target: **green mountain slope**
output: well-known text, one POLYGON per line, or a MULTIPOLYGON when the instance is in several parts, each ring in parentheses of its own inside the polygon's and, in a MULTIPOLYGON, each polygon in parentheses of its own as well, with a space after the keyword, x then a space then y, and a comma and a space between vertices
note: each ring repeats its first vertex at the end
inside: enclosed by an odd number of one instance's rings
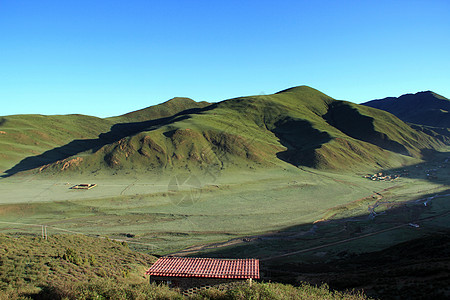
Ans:
MULTIPOLYGON (((172 116, 127 123, 119 123, 112 126, 109 132, 100 135, 97 139, 72 143, 57 149, 58 153, 71 150, 70 156, 39 167, 39 171, 52 173, 64 171, 89 172, 126 170, 143 171, 166 170, 186 170, 210 168, 214 166, 218 168, 273 167, 287 163, 297 166, 334 169, 394 167, 418 161, 425 149, 440 149, 444 143, 426 134, 415 130, 391 114, 372 108, 343 101, 338 101, 310 87, 300 86, 271 95, 243 97, 228 100, 200 108, 185 110, 172 116)), ((145 110, 128 115, 129 120, 145 120, 145 110)), ((25 169, 20 163, 6 173, 11 174, 25 169)), ((53 150, 41 155, 40 159, 54 155, 53 150)))
POLYGON ((144 120, 150 120, 170 116, 185 110, 200 108, 210 104, 206 102, 198 102, 185 98, 175 98, 164 103, 120 116, 104 119, 82 115, 54 115, 50 116, 40 115, 13 115, 0 117, 0 173, 12 168, 21 161, 21 163, 13 172, 17 172, 37 168, 66 158, 84 151, 98 145, 97 141, 102 133, 107 133, 114 124, 137 122, 144 120))
MULTIPOLYGON (((75 139, 85 140, 95 138, 102 132, 107 132, 113 123, 104 119, 82 115, 57 115, 53 116, 35 115, 12 115, 8 116, 0 117, 0 172, 11 168, 26 157, 31 157, 36 156, 46 151, 69 143, 75 139)), ((41 163, 37 163, 36 167, 47 161, 43 160, 41 163)))

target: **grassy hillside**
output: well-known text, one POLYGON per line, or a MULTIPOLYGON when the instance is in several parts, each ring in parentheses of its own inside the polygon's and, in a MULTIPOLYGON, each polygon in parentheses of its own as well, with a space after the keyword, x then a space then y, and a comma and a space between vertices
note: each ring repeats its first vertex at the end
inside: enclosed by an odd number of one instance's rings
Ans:
MULTIPOLYGON (((58 162, 62 167, 66 162, 61 163, 60 161, 73 155, 100 147, 105 144, 114 141, 114 137, 117 133, 106 135, 115 124, 123 136, 127 135, 135 122, 146 121, 168 117, 185 110, 200 108, 210 104, 205 102, 198 102, 185 98, 175 98, 164 103, 120 116, 104 119, 81 115, 56 115, 52 116, 36 115, 15 115, 0 117, 0 173, 8 170, 10 174, 37 168, 39 169, 45 165, 58 162)), ((75 164, 79 162, 75 160, 75 164)))
MULTIPOLYGON (((312 88, 302 86, 283 91, 273 95, 244 97, 224 101, 201 108, 186 110, 172 116, 128 123, 115 124, 111 130, 85 146, 70 144, 63 148, 75 149, 64 159, 58 156, 58 161, 39 170, 52 173, 72 171, 78 173, 129 170, 137 172, 147 171, 200 170, 214 166, 218 168, 239 168, 276 167, 288 163, 293 165, 327 169, 378 168, 388 168, 419 162, 425 149, 439 149, 443 147, 443 142, 421 131, 417 131, 389 113, 344 101, 338 101, 312 88)), ((141 120, 147 118, 145 110, 120 117, 116 121, 122 118, 141 120)), ((55 156, 55 150, 34 159, 35 164, 43 159, 55 156)), ((8 173, 24 170, 20 164, 8 173)), ((174 104, 185 101, 177 99, 174 104)))
MULTIPOLYGON (((79 115, 46 116, 40 115, 13 115, 9 116, 0 117, 0 173, 11 168, 18 163, 25 157, 36 156, 46 151, 66 144, 76 139, 89 139, 96 138, 101 132, 107 132, 112 124, 110 121, 94 117, 79 115)), ((40 164, 46 164, 45 160, 40 164)))
POLYGON ((69 288, 71 283, 80 282, 95 282, 102 279, 107 279, 126 284, 147 282, 143 275, 146 270, 156 259, 151 256, 131 251, 126 245, 103 238, 94 238, 78 235, 52 235, 47 240, 37 237, 0 235, 0 293, 12 295, 27 295, 51 293, 51 288, 59 289, 69 288))
MULTIPOLYGON (((46 239, 26 236, 12 236, 0 235, 0 299, 158 299, 185 299, 177 290, 172 290, 164 286, 150 285, 144 274, 150 265, 155 261, 154 257, 129 250, 126 245, 106 239, 94 238, 77 235, 56 235, 50 236, 46 239)), ((288 298, 305 299, 366 299, 365 295, 329 291, 328 286, 314 287, 303 283, 300 287, 271 283, 256 283, 251 287, 236 287, 228 291, 210 290, 192 298, 199 299, 284 299, 288 298)))

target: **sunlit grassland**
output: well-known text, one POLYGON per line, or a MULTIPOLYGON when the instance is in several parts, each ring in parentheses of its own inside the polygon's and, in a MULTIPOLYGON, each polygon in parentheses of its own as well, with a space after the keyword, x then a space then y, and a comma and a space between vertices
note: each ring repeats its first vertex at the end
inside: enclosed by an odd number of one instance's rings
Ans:
MULTIPOLYGON (((237 237, 262 234, 304 224, 309 229, 311 223, 324 218, 344 218, 368 214, 367 206, 377 202, 372 193, 385 190, 386 197, 400 201, 407 200, 431 192, 438 192, 445 189, 444 185, 416 179, 403 178, 390 182, 373 182, 364 178, 360 174, 329 172, 307 169, 282 168, 272 170, 223 173, 217 178, 211 178, 202 173, 190 174, 198 179, 200 186, 180 186, 179 191, 171 191, 169 187, 170 177, 163 176, 133 175, 117 177, 75 177, 71 178, 51 177, 13 177, 1 180, 0 187, 2 195, 0 209, 1 222, 48 225, 47 230, 50 234, 60 233, 64 230, 86 234, 111 237, 145 244, 135 244, 139 249, 158 254, 165 254, 194 245, 227 240, 237 237), (72 190, 70 186, 81 182, 94 182, 99 185, 91 190, 72 190), (185 196, 184 201, 177 202, 185 196)), ((0 223, 3 233, 23 231, 40 235, 41 228, 16 224, 0 223)))

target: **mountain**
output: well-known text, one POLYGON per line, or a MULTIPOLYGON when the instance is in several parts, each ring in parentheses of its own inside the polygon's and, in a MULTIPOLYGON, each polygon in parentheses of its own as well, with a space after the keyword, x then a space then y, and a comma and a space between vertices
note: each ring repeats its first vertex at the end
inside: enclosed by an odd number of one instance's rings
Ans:
POLYGON ((450 128, 450 100, 442 96, 430 91, 427 91, 414 94, 408 94, 397 97, 390 97, 382 99, 369 101, 361 104, 363 105, 383 110, 392 113, 402 120, 410 123, 435 127, 446 128, 450 128))
POLYGON ((26 166, 25 170, 45 165, 59 159, 63 159, 89 148, 92 141, 96 140, 100 134, 108 132, 113 125, 123 123, 138 122, 144 120, 150 120, 170 116, 185 110, 194 109, 210 104, 206 102, 199 102, 186 98, 174 98, 161 104, 149 107, 123 115, 104 119, 90 116, 76 114, 70 115, 12 115, 0 117, 0 173, 11 168, 23 159, 31 157, 34 164, 26 166), (42 155, 44 153, 52 155, 42 155))
POLYGON ((101 124, 113 124, 108 131, 100 133, 97 138, 77 140, 35 156, 26 158, 5 172, 7 177, 22 171, 33 170, 54 173, 73 171, 92 173, 106 171, 132 170, 141 172, 203 169, 212 167, 226 169, 282 166, 287 163, 299 167, 303 166, 326 169, 378 168, 395 167, 422 159, 424 151, 443 148, 444 144, 431 136, 415 130, 393 115, 373 108, 344 101, 338 101, 310 87, 299 86, 270 95, 241 97, 212 104, 192 102, 188 99, 165 102, 178 108, 164 113, 162 107, 153 107, 114 118, 103 119, 101 124), (157 119, 152 117, 151 111, 158 111, 157 119))
MULTIPOLYGON (((95 117, 80 115, 55 115, 51 116, 39 115, 13 115, 9 116, 0 117, 0 172, 12 167, 26 157, 36 157, 48 150, 57 148, 74 140, 81 140, 94 139, 102 132, 106 132, 114 124, 107 120, 95 117)), ((47 162, 43 156, 41 162, 36 161, 36 167, 47 162)), ((61 153, 61 158, 68 154, 61 153)))

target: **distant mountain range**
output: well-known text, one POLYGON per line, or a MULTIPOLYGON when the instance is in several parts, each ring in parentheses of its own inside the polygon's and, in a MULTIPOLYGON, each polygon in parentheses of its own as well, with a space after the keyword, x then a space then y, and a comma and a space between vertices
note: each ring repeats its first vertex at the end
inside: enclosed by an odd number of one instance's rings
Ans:
POLYGON ((409 94, 403 95, 397 98, 393 97, 369 101, 361 104, 364 105, 383 110, 393 114, 402 120, 410 123, 435 127, 450 128, 450 100, 442 96, 430 91, 426 91, 413 94, 409 94))
MULTIPOLYGON (((187 98, 175 98, 164 103, 120 116, 104 119, 80 115, 51 116, 31 115, 15 115, 0 118, 0 170, 7 176, 26 171, 49 173, 74 172, 83 173, 112 172, 123 170, 133 170, 137 172, 203 169, 213 166, 220 169, 277 167, 287 164, 327 169, 378 168, 394 167, 421 159, 426 151, 443 149, 446 140, 435 132, 430 133, 413 128, 402 121, 403 111, 398 118, 387 112, 369 107, 369 103, 390 103, 398 100, 379 100, 362 105, 336 100, 310 87, 299 86, 270 95, 241 97, 216 103, 196 102, 187 98)), ((449 101, 430 92, 420 93, 424 110, 443 115, 447 113, 427 104, 431 96, 436 101, 449 101)), ((422 114, 420 118, 427 120, 422 114)))

